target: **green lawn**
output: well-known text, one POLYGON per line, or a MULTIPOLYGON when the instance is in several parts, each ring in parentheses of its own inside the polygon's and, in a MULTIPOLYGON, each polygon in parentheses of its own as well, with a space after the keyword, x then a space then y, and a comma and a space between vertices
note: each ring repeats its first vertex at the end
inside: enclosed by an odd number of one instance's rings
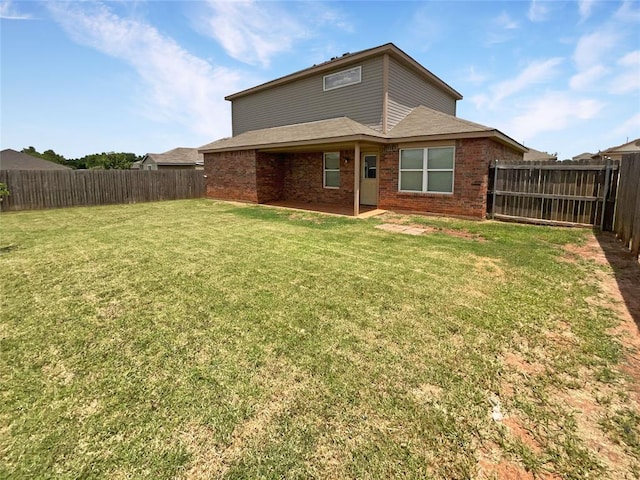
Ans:
POLYGON ((618 369, 625 351, 610 329, 618 323, 594 280, 595 264, 570 256, 562 246, 584 241, 585 230, 401 216, 360 220, 201 200, 1 214, 0 263, 2 274, 0 325, 0 478, 514 478, 636 478, 640 473, 640 413, 628 394, 628 380, 618 369), (419 237, 388 232, 373 227, 385 221, 420 223, 438 230, 419 237), (495 422, 492 411, 505 417, 495 422))

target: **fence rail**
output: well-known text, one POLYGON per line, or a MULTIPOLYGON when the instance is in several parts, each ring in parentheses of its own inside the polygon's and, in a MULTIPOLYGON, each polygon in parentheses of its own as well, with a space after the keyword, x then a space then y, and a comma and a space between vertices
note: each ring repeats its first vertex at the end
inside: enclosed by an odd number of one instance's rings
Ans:
POLYGON ((599 226, 604 229, 612 229, 617 183, 618 165, 612 163, 596 165, 571 163, 513 164, 496 162, 491 168, 490 181, 489 211, 494 218, 555 225, 599 226))
POLYGON ((640 252, 640 153, 624 154, 620 167, 620 178, 615 216, 614 230, 623 243, 630 248, 633 254, 638 256, 640 252))
POLYGON ((192 170, 167 170, 145 171, 123 170, 6 170, 0 172, 0 182, 7 184, 10 195, 4 198, 1 206, 3 211, 11 211, 128 203, 194 198, 199 198, 205 196, 205 181, 202 171, 192 170))

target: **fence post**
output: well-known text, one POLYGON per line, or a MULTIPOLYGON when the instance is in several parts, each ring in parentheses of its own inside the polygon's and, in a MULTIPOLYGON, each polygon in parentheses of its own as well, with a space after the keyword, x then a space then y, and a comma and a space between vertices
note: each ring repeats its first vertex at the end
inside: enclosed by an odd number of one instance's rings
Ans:
POLYGON ((606 204, 609 191, 609 185, 611 174, 611 161, 607 160, 605 168, 605 178, 603 194, 602 205, 602 209, 600 225, 600 230, 604 231, 605 216, 606 210, 606 204))
POLYGON ((493 183, 492 202, 492 219, 495 219, 496 211, 496 193, 497 187, 498 165, 498 160, 496 159, 494 163, 494 179, 493 183))

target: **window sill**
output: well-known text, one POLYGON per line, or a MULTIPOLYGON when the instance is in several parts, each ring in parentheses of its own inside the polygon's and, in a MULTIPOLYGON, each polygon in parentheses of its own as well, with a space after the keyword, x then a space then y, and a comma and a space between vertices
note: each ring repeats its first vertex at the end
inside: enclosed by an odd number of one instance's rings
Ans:
POLYGON ((453 196, 455 192, 432 192, 412 191, 398 191, 397 193, 402 196, 453 196))

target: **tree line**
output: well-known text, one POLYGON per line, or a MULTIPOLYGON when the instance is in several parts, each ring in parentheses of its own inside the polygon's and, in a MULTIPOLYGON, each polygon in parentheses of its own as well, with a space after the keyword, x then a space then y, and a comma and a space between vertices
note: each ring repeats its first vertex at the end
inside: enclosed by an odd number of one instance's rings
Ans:
POLYGON ((21 152, 32 156, 37 157, 76 169, 129 169, 134 162, 141 160, 144 158, 133 153, 117 152, 107 152, 91 154, 77 159, 67 159, 63 156, 50 149, 40 153, 32 146, 21 149, 21 152))

